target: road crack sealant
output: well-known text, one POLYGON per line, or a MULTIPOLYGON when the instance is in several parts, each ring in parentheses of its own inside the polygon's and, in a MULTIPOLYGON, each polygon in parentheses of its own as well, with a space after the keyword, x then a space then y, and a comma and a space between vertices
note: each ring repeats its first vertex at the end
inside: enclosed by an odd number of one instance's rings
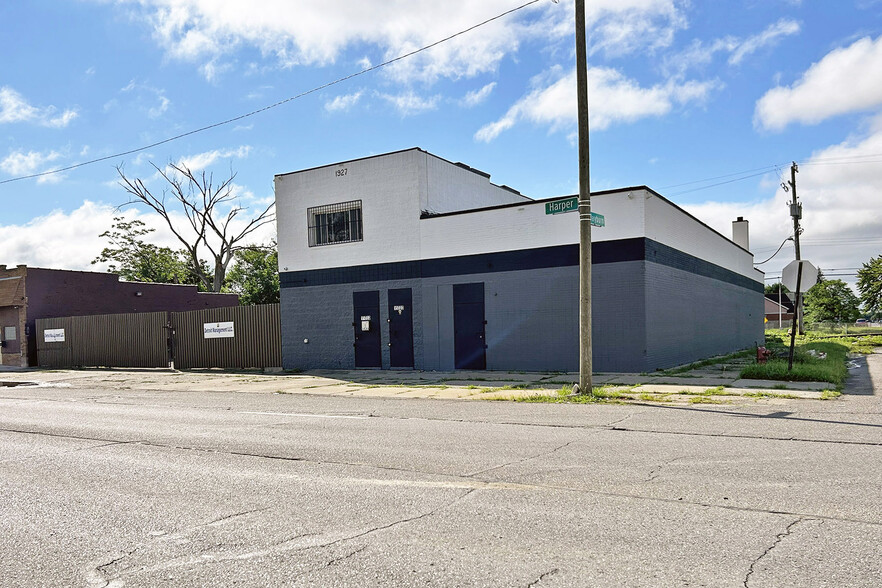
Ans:
POLYGON ((531 582, 527 585, 527 588, 533 588, 541 584, 545 579, 550 577, 560 572, 559 568, 556 568, 542 574, 535 580, 531 582))
POLYGON ((464 475, 465 477, 472 478, 486 473, 505 468, 510 466, 517 465, 541 458, 550 456, 557 452, 566 448, 577 441, 573 440, 550 450, 541 452, 537 454, 495 466, 464 475))
POLYGON ((679 457, 673 458, 665 461, 651 468, 649 473, 647 477, 644 482, 648 483, 653 481, 658 478, 661 474, 661 472, 665 467, 669 466, 678 461, 686 458, 684 455, 679 457))
MULTIPOLYGON (((305 533, 289 537, 266 548, 249 552, 232 554, 203 553, 197 556, 189 555, 176 557, 151 565, 136 568, 130 567, 111 578, 103 571, 148 546, 142 544, 106 563, 100 564, 86 574, 90 588, 116 588, 124 585, 121 578, 138 574, 146 574, 180 568, 247 560, 285 553, 330 548, 392 528, 430 517, 457 504, 477 489, 472 487, 453 499, 427 512, 393 521, 389 523, 372 527, 354 534, 323 542, 303 541, 304 539, 322 537, 314 533, 305 533)), ((239 516, 269 510, 270 506, 231 514, 172 534, 156 537, 157 540, 166 542, 185 538, 188 534, 197 529, 227 521, 239 516)), ((317 572, 340 563, 367 549, 367 544, 344 555, 330 559, 321 565, 296 575, 291 579, 317 572)))
MULTIPOLYGON (((512 484, 501 481, 478 481, 463 475, 447 475, 452 481, 446 484, 474 489, 494 489, 498 488, 543 491, 556 491, 677 504, 742 512, 790 516, 863 524, 874 526, 882 526, 880 522, 810 513, 801 513, 769 509, 763 509, 650 496, 624 492, 613 492, 544 484, 512 484)), ((312 460, 308 458, 226 451, 216 449, 171 445, 141 441, 125 443, 171 450, 204 452, 216 454, 322 465, 360 467, 375 470, 401 472, 411 474, 437 476, 436 472, 369 464, 320 460, 312 460)), ((52 433, 5 429, 0 429, 0 432, 10 432, 33 435, 111 442, 114 440, 52 433)), ((663 433, 694 436, 729 437, 729 435, 714 435, 687 433, 665 432, 663 433)), ((765 437, 741 436, 732 436, 739 438, 791 441, 805 441, 793 439, 769 439, 765 437)), ((859 445, 882 446, 882 443, 853 443, 859 445)), ((661 432, 620 429, 625 432, 661 432)))
POLYGON ((773 543, 768 547, 757 558, 752 561, 744 578, 743 583, 743 588, 750 588, 749 583, 751 577, 755 571, 756 565, 778 547, 781 542, 792 533, 794 527, 799 524, 806 521, 815 520, 815 519, 805 517, 801 517, 788 524, 785 530, 777 535, 773 543))

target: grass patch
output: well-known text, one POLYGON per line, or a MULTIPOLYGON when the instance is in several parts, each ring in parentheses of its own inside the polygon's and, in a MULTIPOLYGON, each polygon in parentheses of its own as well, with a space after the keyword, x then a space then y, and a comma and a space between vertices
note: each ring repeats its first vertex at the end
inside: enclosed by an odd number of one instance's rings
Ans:
POLYGON ((667 403, 672 402, 670 395, 666 394, 657 394, 641 393, 638 397, 638 399, 643 401, 650 402, 656 402, 667 403))
POLYGON ((829 400, 837 398, 843 394, 837 390, 826 389, 822 391, 820 398, 822 400, 829 400))
POLYGON ((769 398, 792 399, 800 399, 801 397, 796 395, 790 394, 769 392, 765 391, 759 391, 755 392, 749 392, 742 395, 746 397, 759 398, 769 398))
POLYGON ((728 401, 710 397, 702 396, 694 396, 688 400, 692 404, 729 404, 730 402, 728 401))
POLYGON ((615 388, 607 386, 593 388, 593 393, 589 395, 572 395, 572 387, 568 385, 564 385, 558 390, 550 392, 546 394, 540 394, 521 397, 516 397, 498 398, 501 400, 510 400, 518 402, 537 403, 560 403, 581 404, 604 403, 615 403, 631 398, 627 393, 615 388))
POLYGON ((848 375, 846 364, 847 356, 852 347, 848 342, 810 340, 797 345, 794 356, 793 369, 788 371, 788 359, 778 356, 787 352, 781 341, 767 338, 767 347, 771 349, 776 357, 763 364, 752 364, 744 367, 740 373, 740 378, 791 381, 818 381, 831 383, 838 387, 843 385, 848 375), (809 351, 826 354, 825 358, 813 356, 809 351))

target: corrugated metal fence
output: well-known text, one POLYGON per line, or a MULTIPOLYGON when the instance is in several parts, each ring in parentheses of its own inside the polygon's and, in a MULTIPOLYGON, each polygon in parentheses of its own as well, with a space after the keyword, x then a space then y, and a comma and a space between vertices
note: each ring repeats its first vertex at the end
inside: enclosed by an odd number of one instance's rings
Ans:
POLYGON ((231 307, 176 313, 172 313, 172 323, 175 329, 175 367, 182 369, 208 367, 236 368, 281 367, 280 321, 279 304, 231 307))
POLYGON ((281 366, 280 322, 279 305, 273 304, 176 312, 159 312, 38 319, 36 323, 39 366, 48 367, 97 366, 118 367, 167 367, 172 358, 176 368, 260 368, 281 366))

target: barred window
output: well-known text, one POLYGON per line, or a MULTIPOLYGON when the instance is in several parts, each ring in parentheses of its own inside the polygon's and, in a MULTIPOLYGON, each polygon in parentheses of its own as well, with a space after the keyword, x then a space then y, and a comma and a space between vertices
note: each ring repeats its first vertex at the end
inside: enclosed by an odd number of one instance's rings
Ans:
POLYGON ((346 202, 309 208, 307 212, 308 220, 308 238, 310 247, 350 242, 363 241, 362 200, 346 202))

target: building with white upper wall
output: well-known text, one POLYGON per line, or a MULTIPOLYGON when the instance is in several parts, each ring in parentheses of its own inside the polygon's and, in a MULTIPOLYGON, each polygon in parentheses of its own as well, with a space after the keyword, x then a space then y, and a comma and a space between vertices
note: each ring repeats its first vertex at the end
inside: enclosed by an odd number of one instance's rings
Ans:
MULTIPOLYGON (((285 368, 411 368, 427 370, 480 369, 543 371, 578 371, 579 288, 578 217, 571 196, 533 201, 509 187, 492 184, 489 175, 416 148, 275 176, 280 275, 283 363, 285 368)), ((592 211, 600 215, 592 232, 592 298, 594 370, 640 372, 661 369, 752 346, 763 341, 763 274, 753 267, 753 255, 650 189, 644 186, 592 193, 592 211)))

